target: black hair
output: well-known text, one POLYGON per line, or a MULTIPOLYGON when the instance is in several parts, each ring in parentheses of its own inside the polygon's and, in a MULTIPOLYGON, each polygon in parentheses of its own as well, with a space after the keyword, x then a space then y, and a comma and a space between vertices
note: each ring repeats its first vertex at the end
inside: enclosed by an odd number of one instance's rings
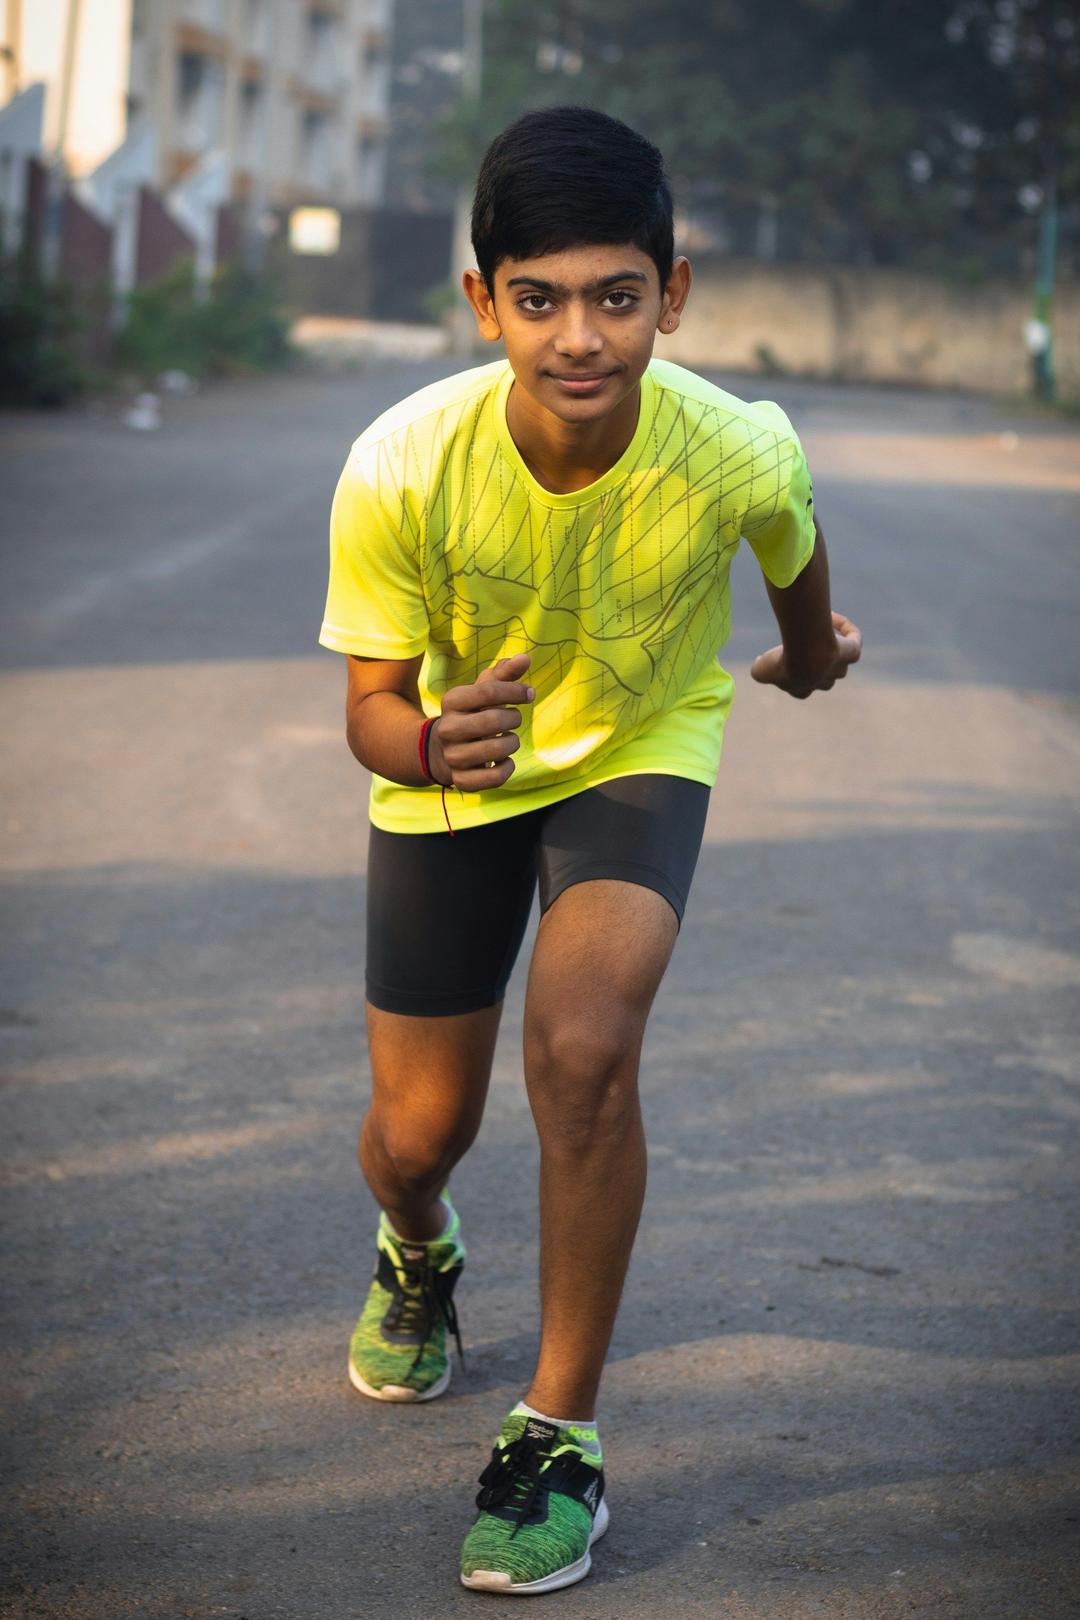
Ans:
POLYGON ((596 109, 565 105, 527 113, 506 128, 489 146, 479 170, 471 223, 473 245, 479 269, 490 292, 494 290, 495 269, 502 260, 534 257, 582 245, 631 243, 654 260, 663 289, 671 273, 674 255, 672 200, 660 150, 626 124, 596 109))

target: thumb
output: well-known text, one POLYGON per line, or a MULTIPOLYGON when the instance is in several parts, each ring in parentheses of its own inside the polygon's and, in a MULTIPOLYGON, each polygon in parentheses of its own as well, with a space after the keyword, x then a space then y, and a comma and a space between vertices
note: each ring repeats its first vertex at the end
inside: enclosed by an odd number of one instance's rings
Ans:
POLYGON ((849 625, 850 633, 843 633, 837 629, 836 636, 838 645, 839 655, 845 664, 851 664, 857 662, 861 656, 862 648, 862 639, 861 632, 853 625, 849 625))
POLYGON ((500 680, 514 680, 519 679, 529 667, 532 657, 526 653, 520 653, 499 659, 488 672, 494 678, 500 680))
POLYGON ((779 670, 783 651, 782 647, 777 646, 755 657, 750 669, 751 678, 758 682, 771 684, 775 683, 779 670))

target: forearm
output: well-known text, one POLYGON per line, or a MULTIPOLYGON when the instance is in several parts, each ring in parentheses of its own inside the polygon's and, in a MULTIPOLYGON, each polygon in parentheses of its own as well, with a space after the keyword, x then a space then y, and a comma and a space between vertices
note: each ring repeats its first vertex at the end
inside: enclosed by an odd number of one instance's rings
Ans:
MULTIPOLYGON (((347 738, 350 749, 359 762, 372 772, 406 786, 425 786, 427 782, 420 765, 419 736, 425 716, 418 702, 392 691, 376 691, 366 695, 348 715, 347 738)), ((431 745, 429 760, 433 773, 445 774, 438 769, 435 739, 429 738, 431 745)))
POLYGON ((787 667, 793 673, 828 668, 835 659, 837 643, 832 620, 828 560, 824 536, 815 518, 816 538, 814 551, 809 562, 793 583, 784 588, 775 587, 766 579, 766 588, 780 630, 787 667))
POLYGON ((521 707, 535 698, 535 688, 511 677, 524 675, 531 661, 528 653, 506 655, 474 681, 443 692, 440 712, 426 734, 426 762, 431 775, 426 775, 420 758, 419 741, 425 721, 417 681, 424 660, 420 654, 409 660, 379 660, 354 656, 349 657, 346 705, 346 734, 349 747, 358 761, 374 773, 405 786, 453 785, 465 792, 486 791, 503 786, 514 770, 512 755, 520 745, 521 707))

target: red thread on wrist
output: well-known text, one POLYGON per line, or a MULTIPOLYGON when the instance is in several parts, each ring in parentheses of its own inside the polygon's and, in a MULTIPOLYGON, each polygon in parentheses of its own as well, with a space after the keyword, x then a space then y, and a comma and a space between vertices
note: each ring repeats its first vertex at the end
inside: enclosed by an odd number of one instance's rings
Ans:
MULTIPOLYGON (((418 744, 420 767, 426 781, 435 782, 430 766, 430 733, 439 715, 426 718, 420 729, 418 744)), ((454 830, 450 822, 446 802, 446 789, 449 784, 439 784, 441 788, 442 808, 450 836, 454 836, 454 830)))
POLYGON ((431 729, 438 717, 436 716, 425 719, 420 729, 418 741, 418 747, 420 767, 425 780, 431 783, 434 779, 429 765, 429 737, 431 729))

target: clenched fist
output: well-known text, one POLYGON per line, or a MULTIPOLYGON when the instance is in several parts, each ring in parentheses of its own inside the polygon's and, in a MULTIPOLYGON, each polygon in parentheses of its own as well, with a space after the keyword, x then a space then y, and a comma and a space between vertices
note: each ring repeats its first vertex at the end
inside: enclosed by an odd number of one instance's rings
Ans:
POLYGON ((777 646, 758 656, 752 663, 750 672, 753 679, 764 684, 774 684, 793 697, 804 699, 814 691, 831 689, 837 679, 845 678, 849 666, 860 659, 862 648, 862 636, 856 624, 834 610, 831 614, 836 648, 813 669, 790 669, 784 646, 777 646))
POLYGON ((534 701, 535 689, 520 682, 532 661, 527 653, 501 659, 472 684, 450 689, 443 697, 441 713, 429 732, 429 763, 436 782, 468 792, 482 791, 503 785, 515 769, 511 755, 521 746, 515 729, 522 722, 518 705, 534 701))

